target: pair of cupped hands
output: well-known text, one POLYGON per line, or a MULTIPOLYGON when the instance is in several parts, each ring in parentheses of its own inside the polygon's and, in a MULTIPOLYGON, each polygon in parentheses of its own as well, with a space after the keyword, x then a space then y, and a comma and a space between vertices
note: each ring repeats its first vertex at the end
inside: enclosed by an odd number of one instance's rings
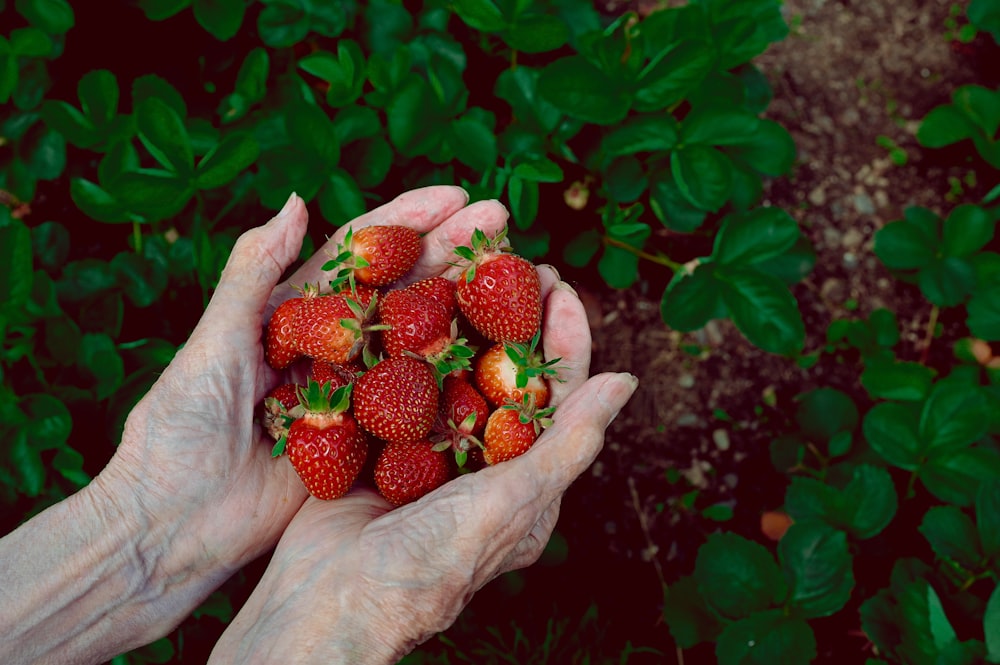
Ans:
MULTIPOLYGON (((559 382, 551 382, 554 421, 526 455, 458 478, 416 502, 394 509, 371 488, 357 485, 342 499, 326 502, 310 498, 289 462, 270 457, 271 442, 255 421, 255 408, 271 388, 287 380, 265 363, 261 341, 262 324, 282 301, 297 294, 292 286, 329 280, 321 268, 346 232, 343 226, 284 282, 277 283, 299 256, 309 217, 303 200, 293 194, 276 217, 239 237, 207 309, 186 344, 128 418, 119 451, 89 488, 112 501, 120 515, 149 526, 149 546, 157 552, 151 575, 198 578, 170 602, 164 617, 134 635, 139 644, 159 636, 184 618, 215 587, 248 562, 275 548, 260 582, 216 645, 211 662, 393 663, 419 643, 450 626, 477 590, 501 573, 532 564, 542 552, 557 521, 561 497, 571 482, 591 464, 603 445, 605 430, 637 385, 631 374, 589 375, 591 342, 585 310, 575 292, 549 267, 539 266, 545 308, 542 343, 545 358, 560 358, 559 382)), ((507 210, 495 200, 468 204, 468 194, 458 187, 438 186, 412 190, 351 222, 354 229, 377 224, 406 224, 423 234, 423 255, 403 282, 444 274, 454 277, 454 247, 468 244, 475 227, 492 236, 507 223, 507 210)))

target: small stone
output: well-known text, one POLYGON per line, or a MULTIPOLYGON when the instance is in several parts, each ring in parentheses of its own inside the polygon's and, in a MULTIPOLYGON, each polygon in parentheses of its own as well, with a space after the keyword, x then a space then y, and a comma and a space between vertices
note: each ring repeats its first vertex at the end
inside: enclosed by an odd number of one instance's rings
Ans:
POLYGON ((817 206, 823 206, 826 202, 827 199, 825 189, 821 186, 813 189, 808 195, 808 199, 811 204, 817 206))
POLYGON ((841 244, 843 248, 850 250, 856 250, 861 247, 865 239, 863 234, 857 228, 851 228, 844 233, 841 239, 841 244))
POLYGON ((681 388, 688 389, 692 388, 695 384, 695 376, 686 373, 681 375, 678 379, 677 383, 681 388))
POLYGON ((717 429, 713 431, 712 437, 715 444, 719 450, 724 451, 729 450, 731 444, 729 436, 727 431, 723 429, 717 429))
POLYGON ((723 483, 731 489, 735 489, 738 485, 739 479, 738 475, 734 473, 728 473, 723 476, 723 483))
POLYGON ((855 269, 858 265, 858 257, 852 252, 845 252, 843 256, 843 264, 846 269, 851 270, 855 269))
POLYGON ((701 419, 696 414, 688 412, 689 413, 684 413, 677 417, 676 424, 681 427, 699 427, 702 423, 701 419))
POLYGON ((873 215, 876 211, 875 205, 870 196, 863 192, 861 192, 853 196, 853 203, 856 210, 863 215, 873 215))

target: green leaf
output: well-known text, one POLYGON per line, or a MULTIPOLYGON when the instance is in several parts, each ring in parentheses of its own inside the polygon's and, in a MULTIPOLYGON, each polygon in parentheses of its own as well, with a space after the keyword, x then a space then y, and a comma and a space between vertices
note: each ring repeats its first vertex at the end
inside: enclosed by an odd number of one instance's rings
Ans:
POLYGON ((71 198, 76 206, 86 215, 98 221, 110 223, 118 223, 130 221, 125 207, 107 191, 98 185, 82 178, 75 178, 71 180, 70 189, 71 198))
POLYGON ((711 258, 721 265, 732 266, 744 266, 766 261, 782 254, 794 246, 800 235, 798 224, 785 210, 775 207, 760 207, 744 213, 736 213, 726 216, 716 237, 711 258))
POLYGON ((395 154, 386 140, 381 137, 377 137, 351 144, 346 147, 342 161, 343 168, 354 176, 359 186, 363 189, 369 189, 374 188, 383 183, 390 171, 395 154))
POLYGON ((733 620, 747 617, 756 612, 770 608, 784 599, 788 591, 783 577, 772 556, 763 546, 732 533, 715 533, 708 536, 707 540, 699 549, 696 561, 694 575, 699 591, 710 607, 722 617, 733 620))
POLYGON ((680 141, 685 144, 724 145, 740 145, 757 132, 760 120, 757 116, 737 108, 723 108, 706 108, 692 110, 681 122, 680 141))
POLYGON ((549 183, 562 182, 565 176, 561 167, 556 163, 548 158, 542 157, 518 163, 513 170, 513 175, 524 180, 535 182, 542 182, 549 183))
POLYGON ((723 284, 722 297, 737 328, 756 346, 768 352, 784 355, 790 355, 802 350, 805 339, 805 327, 796 301, 786 286, 777 278, 749 269, 720 269, 716 272, 723 284))
POLYGON ((388 133, 393 146, 405 156, 414 156, 428 153, 446 140, 446 133, 442 124, 445 116, 438 107, 428 83, 422 77, 414 76, 407 79, 388 104, 386 111, 388 118, 388 133))
POLYGON ((112 259, 110 263, 125 293, 136 307, 142 308, 150 306, 160 298, 167 286, 167 274, 146 258, 133 252, 120 252, 112 259))
POLYGON ((976 134, 977 128, 971 120, 957 108, 951 105, 943 105, 932 109, 922 120, 916 134, 918 142, 923 146, 931 148, 940 148, 970 138, 976 134))
POLYGON ((339 109, 333 120, 334 131, 338 142, 343 146, 356 141, 372 138, 380 135, 382 128, 381 122, 377 112, 372 107, 357 105, 351 105, 339 109))
POLYGON ((983 621, 984 625, 985 642, 987 650, 986 660, 990 663, 1000 663, 1000 583, 994 589, 989 598, 985 609, 983 621))
POLYGON ((952 95, 953 104, 990 140, 994 139, 1000 126, 1000 94, 981 85, 965 85, 957 88, 952 95))
POLYGON ((926 512, 919 528, 920 533, 926 538, 936 555, 953 561, 972 571, 977 567, 982 557, 976 527, 971 518, 956 506, 934 506, 926 512))
POLYGON ((538 182, 524 179, 516 175, 512 175, 507 182, 507 191, 510 203, 511 213, 517 228, 524 230, 529 229, 537 217, 540 199, 540 192, 538 182))
POLYGON ((29 23, 49 34, 60 35, 66 33, 74 26, 75 16, 70 3, 66 0, 17 0, 15 6, 18 12, 27 19, 29 23))
POLYGON ((454 4, 454 11, 471 28, 485 33, 497 32, 505 28, 508 23, 501 11, 492 0, 458 0, 454 4))
POLYGON ((44 100, 41 109, 41 114, 47 126, 62 135, 71 143, 79 147, 88 148, 96 144, 100 139, 96 128, 90 119, 74 107, 64 102, 55 100, 44 100))
POLYGON ((975 507, 977 528, 984 556, 993 558, 1000 554, 1000 481, 994 480, 986 480, 981 483, 976 495, 975 507))
POLYGON ((891 475, 885 468, 864 464, 855 468, 851 479, 845 487, 841 496, 841 507, 839 514, 843 527, 853 536, 859 539, 866 539, 876 536, 886 528, 895 516, 898 508, 898 499, 891 475))
POLYGON ((678 647, 688 649, 700 643, 715 639, 721 629, 721 625, 698 590, 696 581, 693 576, 685 576, 670 585, 666 593, 663 610, 663 616, 678 647))
POLYGON ((694 39, 671 44, 654 56, 649 64, 643 69, 636 84, 634 106, 635 110, 641 112, 650 112, 661 111, 670 107, 685 99, 689 93, 699 87, 715 66, 715 53, 711 45, 694 39))
POLYGON ((897 361, 890 359, 874 359, 867 363, 860 377, 861 384, 873 398, 877 398, 912 401, 919 401, 924 399, 930 389, 935 373, 931 368, 916 362, 897 361))
POLYGON ((986 434, 989 423, 989 405, 979 386, 971 386, 957 380, 943 379, 936 384, 924 405, 919 424, 919 432, 928 452, 942 452, 967 446, 976 441, 986 434))
POLYGON ((719 636, 716 645, 716 656, 718 665, 767 665, 779 663, 783 665, 809 665, 817 656, 816 640, 812 629, 804 619, 787 616, 780 608, 764 612, 759 612, 728 625, 719 636))
POLYGON ((615 159, 605 170, 604 177, 604 187, 610 199, 615 202, 624 204, 633 203, 648 189, 648 182, 641 162, 633 156, 626 156, 615 159))
POLYGON ((257 159, 260 153, 259 146, 252 136, 240 133, 234 133, 227 136, 199 161, 196 170, 195 182, 197 187, 202 190, 218 188, 230 183, 242 172, 253 164, 257 159))
POLYGON ((169 171, 150 169, 141 169, 137 171, 121 173, 109 186, 109 194, 128 210, 150 216, 156 216, 167 210, 180 211, 192 197, 194 190, 188 181, 169 171))
POLYGON ((242 24, 246 7, 245 0, 194 0, 193 11, 197 22, 218 40, 227 41, 238 33, 242 24))
POLYGON ((943 227, 943 242, 942 251, 947 256, 964 257, 979 251, 993 239, 996 223, 993 215, 985 209, 977 205, 965 204, 955 208, 944 222, 943 227))
POLYGON ((855 430, 859 421, 859 412, 853 400, 844 392, 831 388, 818 388, 805 393, 798 398, 799 405, 796 414, 796 421, 802 433, 815 442, 827 442, 838 432, 855 430))
POLYGON ((974 336, 987 341, 1000 341, 1000 289, 995 288, 981 288, 972 295, 966 306, 967 314, 967 325, 974 336))
POLYGON ((63 402, 51 395, 40 393, 35 393, 23 397, 22 407, 28 416, 28 423, 27 427, 28 435, 35 447, 40 450, 54 449, 64 445, 69 436, 72 429, 72 418, 69 410, 63 402))
POLYGON ((13 219, 7 224, 0 227, 0 311, 12 311, 23 306, 31 294, 34 276, 31 233, 26 225, 19 220, 13 219))
POLYGON ((620 224, 611 226, 608 231, 609 237, 618 242, 606 244, 603 252, 598 262, 598 271, 607 284, 613 288, 629 288, 638 278, 638 256, 636 251, 630 251, 621 245, 641 250, 651 231, 648 225, 640 223, 633 224, 620 224))
MULTIPOLYGON (((40 267, 53 274, 65 263, 70 247, 70 237, 69 232, 65 226, 57 222, 43 222, 31 228, 31 244, 40 267)), ((4 237, 5 230, 10 226, 0 228, 0 238, 4 238, 0 245, 5 248, 13 246, 17 246, 14 241, 4 237)), ((4 295, 6 289, 0 289, 0 302, 11 302, 11 295, 4 295)), ((0 257, 0 264, 7 266, 14 266, 15 262, 5 257, 0 257)))
POLYGON ((928 265, 920 271, 918 283, 922 292, 927 299, 934 304, 943 307, 949 307, 961 304, 976 287, 976 278, 975 269, 968 259, 959 257, 950 256, 942 259, 935 259, 928 265))
POLYGON ((158 98, 152 97, 146 99, 140 104, 136 113, 137 126, 140 140, 153 157, 166 169, 172 171, 185 178, 191 174, 194 166, 194 157, 190 139, 183 121, 173 108, 158 98))
POLYGON ((9 459, 20 478, 20 492, 29 497, 35 497, 41 494, 45 485, 46 469, 41 457, 40 451, 28 434, 25 427, 16 431, 8 453, 9 459))
POLYGON ((133 109, 138 109, 146 100, 154 98, 167 105, 179 118, 183 119, 187 117, 187 106, 184 98, 176 88, 160 76, 150 74, 141 76, 135 79, 132 86, 132 103, 133 109))
POLYGON ((64 136, 55 131, 48 130, 43 133, 29 146, 30 154, 28 162, 30 170, 38 179, 47 180, 53 180, 62 175, 66 165, 66 142, 64 136))
POLYGON ((114 393, 121 384, 124 378, 124 366, 123 361, 111 338, 103 333, 88 333, 82 337, 78 364, 90 374, 94 380, 94 388, 97 400, 104 400, 114 393))
POLYGON ((191 5, 193 0, 139 0, 138 4, 145 14, 147 18, 153 21, 161 21, 171 17, 179 13, 191 5))
POLYGON ((14 29, 9 35, 10 53, 15 56, 40 58, 49 56, 53 49, 53 43, 50 37, 43 31, 33 27, 14 29))
POLYGON ((321 211, 325 219, 332 224, 339 226, 344 224, 367 211, 364 196, 354 179, 343 169, 337 168, 331 173, 327 183, 319 193, 319 202, 321 211))
MULTIPOLYGON (((0 52, 0 103, 6 104, 11 97, 18 85, 19 73, 17 58, 9 53, 4 53, 0 52)), ((0 50, 9 50, 6 40, 0 35, 0 50)))
POLYGON ((66 479, 73 483, 78 488, 82 488, 91 481, 91 477, 83 470, 84 460, 83 455, 77 451, 67 446, 60 447, 52 460, 52 467, 57 471, 66 479))
POLYGON ((306 37, 310 29, 310 19, 302 7, 287 1, 269 2, 259 14, 257 30, 263 42, 268 46, 278 49, 287 48, 295 45, 306 37))
POLYGON ((542 70, 537 83, 538 92, 544 100, 567 115, 589 123, 600 125, 614 125, 622 121, 628 112, 631 100, 628 93, 617 80, 613 79, 582 56, 568 56, 555 61, 542 70))
POLYGON ((563 116, 557 107, 547 102, 538 90, 539 70, 524 66, 520 66, 515 69, 506 68, 498 77, 495 87, 495 95, 509 103, 518 122, 524 124, 529 131, 547 134, 555 130, 563 116))
POLYGON ((93 70, 84 75, 78 83, 78 95, 81 102, 83 112, 98 129, 108 126, 116 116, 120 96, 120 92, 116 77, 113 73, 107 70, 93 70))
POLYGON ((577 268, 581 268, 587 265, 593 258, 602 246, 601 235, 596 229, 588 229, 573 237, 566 245, 563 252, 563 258, 569 265, 577 268))
POLYGON ((459 161, 481 173, 486 171, 495 166, 498 158, 498 151, 495 133, 493 129, 471 114, 467 113, 460 118, 452 121, 449 142, 453 149, 456 157, 459 161))
POLYGON ((543 53, 556 50, 565 45, 569 37, 569 30, 566 23, 561 17, 549 14, 538 13, 523 15, 517 18, 513 25, 502 32, 501 37, 512 49, 526 53, 543 53))
POLYGON ((317 166, 330 168, 337 165, 340 157, 340 146, 337 140, 332 121, 324 111, 314 104, 300 103, 289 107, 285 112, 285 124, 288 135, 295 147, 316 160, 317 166))
POLYGON ((604 150, 611 156, 628 155, 644 152, 657 152, 671 150, 676 146, 678 138, 678 126, 676 120, 670 114, 654 114, 633 116, 615 127, 604 136, 602 144, 604 150))
POLYGON ((701 145, 691 145, 671 152, 671 169, 680 191, 694 207, 716 213, 728 200, 732 192, 733 166, 728 157, 713 147, 701 145))
POLYGON ((684 233, 689 233, 698 229, 704 222, 706 218, 706 212, 695 207, 686 199, 669 171, 659 170, 649 175, 650 197, 649 201, 650 207, 656 216, 667 228, 684 233))
POLYGON ((854 584, 852 562, 845 533, 821 522, 803 522, 793 524, 779 542, 778 555, 790 592, 789 602, 807 618, 830 616, 840 610, 849 600, 854 584))
POLYGON ((979 485, 985 481, 992 481, 1000 478, 1000 455, 992 449, 971 447, 932 457, 920 470, 919 476, 927 490, 936 497, 945 502, 961 506, 968 506, 974 503, 979 485))
POLYGON ((716 278, 713 264, 701 264, 691 273, 678 271, 666 288, 661 299, 660 309, 662 320, 673 329, 683 332, 687 332, 699 329, 714 318, 720 318, 725 315, 725 306, 722 297, 723 284, 716 278))
POLYGON ((915 409, 910 406, 894 402, 883 402, 874 406, 863 419, 862 426, 865 438, 878 455, 890 464, 909 471, 916 470, 921 462, 923 449, 919 434, 915 409))
POLYGON ((931 264, 935 257, 939 240, 928 234, 925 229, 907 220, 898 220, 889 223, 875 233, 874 252, 887 267, 898 270, 919 269, 931 264))

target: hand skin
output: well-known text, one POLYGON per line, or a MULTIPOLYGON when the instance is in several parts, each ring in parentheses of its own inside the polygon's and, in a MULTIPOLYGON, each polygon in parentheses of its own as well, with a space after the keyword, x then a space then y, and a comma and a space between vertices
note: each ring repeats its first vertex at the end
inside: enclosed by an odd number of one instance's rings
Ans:
MULTIPOLYGON (((421 642, 451 625, 476 591, 503 572, 530 565, 540 556, 556 523, 562 494, 591 463, 602 448, 605 429, 635 390, 636 378, 627 374, 603 374, 588 379, 591 344, 585 311, 574 291, 550 269, 539 268, 547 303, 542 342, 546 358, 560 357, 562 383, 553 383, 554 422, 524 456, 456 479, 413 503, 394 509, 372 489, 357 485, 347 496, 331 502, 307 499, 286 529, 258 586, 220 639, 210 659, 211 665, 285 662, 300 664, 392 664, 421 642)), ((506 220, 506 210, 493 202, 471 206, 450 220, 463 231, 451 240, 462 244, 472 234, 468 222, 499 229, 506 220)), ((426 262, 428 273, 434 273, 437 256, 426 262)), ((450 241, 443 254, 450 255, 450 241)))
MULTIPOLYGON (((274 286, 298 257, 308 220, 304 202, 293 194, 280 214, 269 223, 246 232, 238 240, 209 305, 185 346, 130 414, 118 450, 105 469, 85 489, 36 516, 0 540, 0 663, 97 663, 168 634, 223 581, 247 563, 273 548, 308 495, 287 461, 270 459, 271 442, 254 420, 255 405, 283 378, 264 363, 261 328, 277 304, 295 293, 286 285, 274 286)), ((469 226, 482 208, 500 207, 494 203, 467 205, 468 195, 460 188, 441 186, 411 191, 354 221, 353 226, 399 222, 423 232, 426 256, 410 275, 417 279, 443 264, 455 242, 467 242, 469 226)), ((327 257, 318 252, 288 282, 301 285, 306 275, 315 282, 327 257)), ((330 242, 341 239, 347 228, 340 228, 330 242)))

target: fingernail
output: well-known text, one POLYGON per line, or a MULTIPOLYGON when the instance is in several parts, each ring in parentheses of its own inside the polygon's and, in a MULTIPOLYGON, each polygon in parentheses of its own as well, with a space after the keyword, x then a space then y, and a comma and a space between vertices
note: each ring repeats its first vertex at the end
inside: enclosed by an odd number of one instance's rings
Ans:
POLYGON ((551 271, 556 279, 557 285, 561 281, 561 277, 558 270, 555 266, 551 264, 543 263, 538 266, 538 267, 547 269, 551 271))
POLYGON ((470 195, 468 191, 464 188, 459 186, 452 186, 456 189, 460 191, 464 196, 466 205, 468 203, 470 199, 470 195))
POLYGON ((286 216, 291 210, 294 205, 297 194, 293 191, 288 198, 286 202, 276 216, 280 218, 286 216))
POLYGON ((608 420, 606 426, 611 424, 619 414, 621 409, 627 402, 638 386, 638 377, 626 372, 616 374, 603 386, 598 394, 598 400, 605 404, 617 404, 617 406, 608 420), (621 390, 627 391, 623 396, 621 390))

